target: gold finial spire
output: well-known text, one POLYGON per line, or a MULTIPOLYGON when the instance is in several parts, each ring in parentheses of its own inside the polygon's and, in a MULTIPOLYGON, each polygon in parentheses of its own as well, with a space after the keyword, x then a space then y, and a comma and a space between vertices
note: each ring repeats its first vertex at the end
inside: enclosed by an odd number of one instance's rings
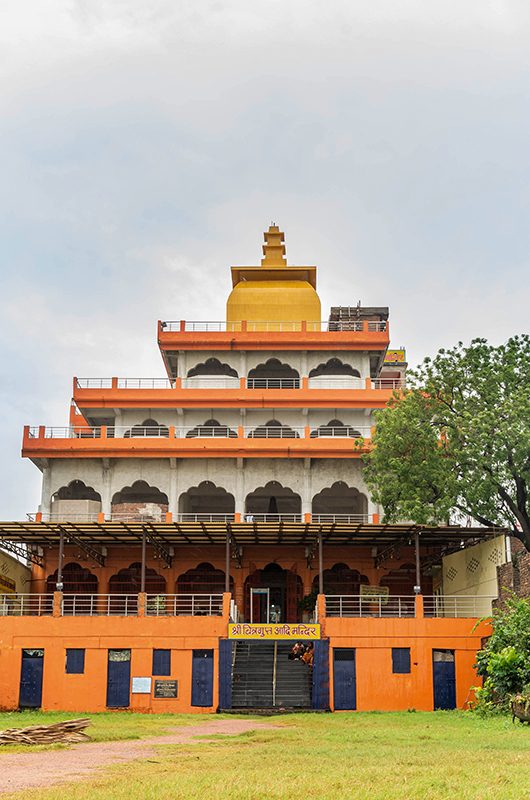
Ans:
POLYGON ((287 266, 287 262, 285 257, 286 251, 284 243, 284 234, 275 223, 271 223, 269 229, 264 233, 265 243, 263 247, 264 258, 261 261, 261 266, 272 268, 283 268, 287 266))

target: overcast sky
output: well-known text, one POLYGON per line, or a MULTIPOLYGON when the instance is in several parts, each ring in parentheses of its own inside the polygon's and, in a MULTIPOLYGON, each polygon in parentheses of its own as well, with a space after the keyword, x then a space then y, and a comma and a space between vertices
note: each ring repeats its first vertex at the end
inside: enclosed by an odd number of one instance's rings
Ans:
POLYGON ((157 319, 223 319, 231 264, 259 264, 263 229, 274 219, 285 230, 288 264, 316 264, 324 316, 331 304, 389 304, 393 347, 406 346, 412 364, 440 347, 481 335, 497 343, 528 328, 529 293, 530 5, 525 0, 319 0, 186 0, 2 0, 0 7, 0 204, 2 307, 0 518, 21 519, 39 504, 40 472, 19 457, 23 424, 67 424, 72 377, 151 377, 164 375, 155 340, 157 319))

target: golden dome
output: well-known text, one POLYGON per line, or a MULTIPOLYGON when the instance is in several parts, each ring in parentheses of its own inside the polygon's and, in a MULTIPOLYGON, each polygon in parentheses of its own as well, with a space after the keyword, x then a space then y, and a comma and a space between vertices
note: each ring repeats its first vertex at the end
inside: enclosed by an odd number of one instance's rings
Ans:
MULTIPOLYGON (((256 323, 284 322, 320 322, 321 314, 320 300, 316 291, 316 267, 288 267, 285 258, 284 235, 276 225, 271 225, 268 231, 264 233, 265 242, 263 249, 264 256, 259 267, 232 267, 232 279, 234 287, 227 301, 227 322, 232 323, 245 320, 256 323)), ((254 330, 265 329, 266 325, 253 325, 254 330)))

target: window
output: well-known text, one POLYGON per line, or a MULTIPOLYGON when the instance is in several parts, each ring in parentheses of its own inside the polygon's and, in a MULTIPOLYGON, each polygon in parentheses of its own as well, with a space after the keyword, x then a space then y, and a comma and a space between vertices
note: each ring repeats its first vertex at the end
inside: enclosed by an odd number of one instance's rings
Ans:
POLYGON ((171 650, 167 649, 154 649, 153 652, 152 675, 157 676, 171 676, 171 650))
POLYGON ((407 674, 411 672, 410 652, 410 648, 392 648, 392 671, 396 674, 407 674))
POLYGON ((66 674, 84 674, 85 660, 85 649, 71 648, 73 649, 66 649, 66 674))

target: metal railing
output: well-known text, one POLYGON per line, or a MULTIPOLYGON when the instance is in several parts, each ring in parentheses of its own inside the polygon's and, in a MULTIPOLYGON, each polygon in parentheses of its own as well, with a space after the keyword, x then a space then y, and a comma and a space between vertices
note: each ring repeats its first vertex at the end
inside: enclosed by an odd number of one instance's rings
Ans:
POLYGON ((177 522, 220 522, 222 523, 233 522, 235 515, 234 513, 209 513, 179 513, 173 515, 173 520, 177 522))
POLYGON ((112 378, 76 378, 75 381, 76 388, 85 389, 108 389, 112 388, 112 378))
MULTIPOLYGON (((308 378, 308 389, 365 389, 365 379, 355 376, 335 376, 317 375, 308 378)), ((187 377, 181 379, 181 388, 231 388, 239 387, 239 377, 227 375, 198 375, 187 377), (203 387, 196 386, 198 382, 208 384, 203 387)), ((176 382, 167 378, 117 378, 117 389, 145 390, 166 389, 175 388, 176 382)), ((301 385, 301 378, 264 378, 246 378, 246 389, 299 389, 301 385)), ((112 389, 112 378, 76 378, 76 388, 85 389, 112 389)), ((405 380, 401 378, 376 378, 371 381, 372 389, 394 390, 405 386, 405 380)))
POLYGON ((50 594, 9 593, 0 595, 0 616, 50 616, 53 612, 53 595, 50 594))
POLYGON ((370 596, 358 595, 326 595, 326 616, 333 617, 386 617, 413 618, 415 614, 415 596, 387 595, 382 594, 370 596))
POLYGON ((223 610, 223 594, 163 594, 157 595, 147 594, 145 612, 147 616, 222 616, 223 610))
POLYGON ((180 332, 183 328, 184 332, 240 332, 244 330, 251 332, 301 332, 304 326, 307 332, 335 332, 339 331, 358 332, 365 330, 372 332, 386 331, 388 326, 387 321, 371 320, 308 321, 303 323, 299 321, 248 321, 244 322, 238 321, 231 322, 223 321, 172 321, 161 321, 161 328, 163 332, 180 332))
POLYGON ((394 390, 405 387, 406 383, 404 379, 377 378, 372 380, 372 388, 380 390, 394 390))
MULTIPOLYGON (((59 523, 64 522, 97 522, 99 516, 98 512, 77 513, 63 512, 41 512, 41 521, 46 522, 55 522, 59 523)), ((37 517, 37 512, 31 512, 26 514, 27 520, 30 522, 35 522, 37 517)))
POLYGON ((304 427, 276 426, 245 426, 243 430, 245 438, 268 439, 304 438, 305 431, 304 427))
POLYGON ((165 516, 166 512, 160 509, 160 513, 153 513, 147 510, 144 514, 139 511, 137 513, 117 512, 112 512, 110 516, 110 521, 115 522, 121 522, 125 523, 130 522, 137 522, 148 523, 152 522, 157 523, 165 523, 165 516))
POLYGON ((433 596, 424 596, 423 600, 425 617, 445 617, 456 618, 461 617, 479 618, 490 615, 492 611, 492 602, 496 596, 441 595, 435 595, 433 596))
POLYGON ((246 387, 249 389, 300 389, 300 378, 246 378, 246 387))
POLYGON ((138 612, 138 594, 63 594, 61 609, 64 616, 136 616, 138 612))
POLYGON ((272 514, 266 513, 264 514, 248 512, 243 515, 242 521, 246 523, 253 523, 262 522, 267 523, 290 522, 296 523, 302 521, 302 515, 297 513, 291 514, 272 514))
MULTIPOLYGON (((106 426, 106 439, 163 438, 237 438, 238 434, 236 430, 224 425, 214 426, 197 425, 193 426, 153 426, 133 425, 135 426, 106 426)), ((305 438, 305 427, 284 425, 275 426, 256 425, 243 427, 243 438, 279 439, 292 438, 305 438)), ((102 439, 102 427, 91 427, 71 426, 57 427, 43 427, 44 439, 102 439)), ((313 429, 310 433, 310 438, 370 438, 371 428, 367 426, 351 426, 345 425, 335 427, 323 426, 313 429)), ((37 426, 29 428, 29 437, 38 439, 41 431, 37 426)))
POLYGON ((167 378, 118 378, 118 389, 169 389, 174 388, 175 382, 167 378))
POLYGON ((331 514, 311 514, 311 522, 319 524, 363 524, 371 522, 372 518, 370 514, 331 514))
POLYGON ((311 431, 311 438, 357 438, 371 438, 371 427, 367 426, 351 426, 345 425, 335 427, 321 426, 311 431))

